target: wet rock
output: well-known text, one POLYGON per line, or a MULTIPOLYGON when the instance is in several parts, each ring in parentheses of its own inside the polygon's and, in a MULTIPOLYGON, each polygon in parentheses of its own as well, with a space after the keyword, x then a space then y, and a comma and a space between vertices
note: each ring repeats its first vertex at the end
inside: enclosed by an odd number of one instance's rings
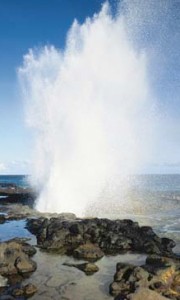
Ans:
POLYGON ((0 224, 2 224, 6 221, 5 217, 6 216, 1 214, 0 217, 0 224))
MULTIPOLYGON (((75 214, 71 213, 45 213, 39 212, 35 209, 29 206, 22 202, 17 203, 15 202, 8 202, 8 200, 6 197, 6 202, 4 199, 3 207, 1 204, 0 211, 3 214, 0 214, 0 224, 6 222, 6 221, 19 220, 30 218, 40 218, 44 219, 57 218, 62 220, 60 221, 67 220, 75 220, 76 218, 75 214)), ((1 201, 0 202, 2 205, 1 201)))
POLYGON ((19 288, 15 288, 12 292, 12 296, 16 297, 20 297, 24 295, 24 293, 23 289, 19 288))
POLYGON ((170 239, 158 237, 154 232, 151 227, 147 226, 140 227, 137 222, 134 222, 130 220, 116 220, 100 219, 96 218, 92 219, 63 220, 60 218, 53 218, 49 219, 45 218, 41 218, 37 219, 29 219, 27 222, 27 227, 30 232, 36 235, 38 246, 47 250, 54 250, 60 252, 60 253, 73 254, 76 248, 88 243, 96 245, 106 254, 116 254, 129 251, 142 253, 163 255, 164 256, 174 256, 172 249, 176 244, 170 239))
POLYGON ((33 254, 31 253, 36 251, 31 249, 34 248, 21 240, 17 241, 18 240, 10 240, 10 241, 2 243, 0 243, 0 274, 4 276, 9 276, 17 274, 22 274, 32 272, 36 270, 36 263, 30 259, 29 255, 27 254, 33 254))
POLYGON ((75 258, 82 259, 91 260, 91 261, 99 259, 103 257, 104 255, 104 254, 100 248, 98 246, 91 243, 87 243, 87 244, 82 245, 78 247, 78 248, 74 250, 73 254, 75 258))
POLYGON ((152 255, 146 258, 146 264, 141 266, 136 266, 128 264, 118 263, 116 267, 116 272, 114 276, 114 280, 109 287, 109 291, 111 295, 116 296, 115 300, 120 299, 156 299, 163 299, 163 297, 168 297, 169 299, 180 300, 180 260, 165 257, 161 257, 156 255, 152 255), (129 298, 130 293, 133 295, 129 298), (155 296, 157 294, 157 298, 155 296))
POLYGON ((14 265, 16 269, 19 274, 28 273, 34 272, 36 269, 36 263, 29 259, 23 255, 24 256, 20 255, 22 256, 18 256, 15 260, 14 265))
POLYGON ((37 291, 37 287, 35 285, 31 284, 26 284, 28 285, 17 287, 19 288, 12 288, 11 292, 10 290, 11 296, 12 296, 19 299, 19 298, 22 299, 26 299, 34 295, 37 291))
POLYGON ((95 264, 93 263, 89 263, 75 264, 65 263, 63 264, 70 267, 74 267, 82 271, 87 275, 91 275, 98 271, 99 271, 99 267, 95 264))
POLYGON ((35 247, 27 243, 27 241, 31 240, 28 238, 16 238, 18 237, 14 238, 8 241, 9 242, 16 242, 21 245, 21 248, 24 253, 31 257, 32 256, 37 252, 35 247))
POLYGON ((166 300, 169 298, 166 298, 157 293, 146 288, 140 288, 142 289, 137 289, 139 290, 128 298, 128 299, 133 300, 166 300))
POLYGON ((38 236, 40 235, 41 229, 43 225, 43 223, 45 220, 45 218, 44 217, 40 217, 40 218, 33 219, 29 219, 27 220, 27 224, 26 226, 29 231, 33 234, 37 235, 38 236))
POLYGON ((25 285, 23 291, 24 289, 24 296, 26 297, 30 297, 34 295, 37 291, 37 287, 35 285, 31 284, 27 284, 26 287, 25 285))
POLYGON ((36 196, 35 192, 32 189, 28 188, 23 188, 12 184, 11 186, 0 186, 0 196, 6 197, 0 199, 0 204, 4 204, 7 205, 7 203, 16 203, 27 204, 32 207, 34 207, 33 206, 36 196))
POLYGON ((130 276, 132 276, 134 269, 135 271, 135 266, 129 264, 119 263, 118 263, 116 267, 116 272, 114 276, 114 281, 110 284, 109 291, 112 296, 126 296, 131 293, 135 291, 135 287, 133 283, 129 281, 130 276))

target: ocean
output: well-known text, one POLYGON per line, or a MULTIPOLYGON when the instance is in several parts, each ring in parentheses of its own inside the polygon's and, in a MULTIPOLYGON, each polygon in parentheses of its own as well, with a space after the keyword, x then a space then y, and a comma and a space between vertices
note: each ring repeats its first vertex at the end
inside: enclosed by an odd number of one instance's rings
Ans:
POLYGON ((14 184, 20 187, 24 187, 28 186, 27 176, 25 175, 0 175, 0 186, 3 185, 14 184))
MULTIPOLYGON (((101 300, 111 300, 112 298, 109 294, 108 287, 112 280, 117 262, 130 263, 137 265, 141 265, 145 263, 146 255, 131 253, 122 254, 115 256, 106 256, 96 262, 99 268, 99 272, 90 277, 75 268, 71 268, 64 266, 65 262, 76 263, 78 262, 71 257, 64 255, 46 253, 37 248, 37 252, 33 259, 37 262, 38 267, 29 280, 37 285, 39 291, 30 299, 35 300, 44 298, 49 299, 54 299, 61 298, 57 292, 56 285, 60 286, 58 290, 63 299, 74 299, 83 300, 87 299, 91 300, 95 298, 101 300)), ((180 175, 140 175, 138 176, 133 176, 132 185, 132 189, 130 195, 132 202, 138 206, 128 204, 126 214, 117 213, 117 218, 129 218, 137 221, 142 225, 147 225, 152 226, 154 231, 159 235, 163 237, 168 237, 173 239, 177 245, 173 250, 180 255, 180 175)), ((36 238, 25 228, 26 220, 6 222, 0 225, 0 241, 4 241, 16 237, 25 237, 30 239, 29 241, 32 245, 36 244, 36 238)), ((26 176, 12 176, 0 176, 0 184, 14 184, 22 186, 28 185, 26 176)), ((24 284, 29 283, 28 278, 24 284)))
MULTIPOLYGON (((160 175, 152 174, 150 175, 137 175, 131 177, 131 189, 126 200, 127 205, 122 205, 123 207, 116 208, 116 214, 111 216, 113 218, 129 218, 140 223, 142 225, 148 225, 153 227, 153 228, 158 234, 172 238, 178 243, 178 252, 180 252, 180 174, 160 175)), ((28 187, 28 183, 27 176, 23 175, 0 175, 0 185, 13 184, 23 187, 28 187)), ((109 217, 107 213, 106 217, 109 217)))
MULTIPOLYGON (((180 174, 147 174, 143 175, 138 175, 132 176, 132 188, 138 189, 138 190, 146 192, 159 192, 174 193, 174 196, 178 194, 179 193, 180 195, 180 174)), ((26 175, 0 175, 0 185, 3 184, 15 184, 18 186, 28 186, 28 176, 26 175)))

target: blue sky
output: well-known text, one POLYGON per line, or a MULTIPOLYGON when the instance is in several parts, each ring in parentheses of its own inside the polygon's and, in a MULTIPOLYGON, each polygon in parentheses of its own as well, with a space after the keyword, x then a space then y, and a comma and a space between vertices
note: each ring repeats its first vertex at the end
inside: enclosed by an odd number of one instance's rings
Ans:
POLYGON ((21 0, 0 0, 0 111, 1 115, 0 120, 0 134, 1 138, 0 157, 0 172, 12 173, 22 173, 26 172, 27 164, 31 152, 30 134, 24 123, 24 119, 22 103, 19 94, 17 80, 17 69, 22 63, 23 59, 23 55, 27 53, 29 48, 38 47, 47 44, 51 44, 63 48, 67 31, 76 17, 82 23, 86 16, 91 16, 96 12, 100 10, 102 1, 98 0, 31 0, 27 1, 21 0))
MULTIPOLYGON (((22 63, 23 59, 23 55, 27 53, 29 48, 42 46, 48 44, 52 44, 59 48, 63 48, 67 31, 70 27, 74 19, 77 18, 79 22, 83 22, 86 17, 92 15, 100 10, 103 1, 99 0, 0 0, 0 117, 0 135, 1 139, 0 156, 0 173, 25 173, 28 169, 28 163, 31 153, 31 135, 24 123, 24 117, 22 101, 19 94, 17 79, 17 69, 22 63)), ((165 0, 158 2, 164 5, 167 4, 168 13, 164 25, 154 24, 159 27, 157 35, 155 33, 156 29, 149 32, 152 43, 150 48, 151 56, 155 58, 154 63, 151 67, 154 71, 151 80, 155 90, 156 96, 159 102, 159 108, 162 113, 162 121, 160 125, 161 129, 157 143, 157 147, 155 156, 152 160, 152 164, 145 169, 144 172, 171 173, 175 173, 180 172, 180 101, 179 97, 180 93, 180 60, 179 56, 180 42, 180 0, 165 0), (156 43, 156 51, 153 50, 156 43)), ((146 49, 146 38, 143 45, 146 49)), ((116 1, 110 1, 114 6, 116 1)))

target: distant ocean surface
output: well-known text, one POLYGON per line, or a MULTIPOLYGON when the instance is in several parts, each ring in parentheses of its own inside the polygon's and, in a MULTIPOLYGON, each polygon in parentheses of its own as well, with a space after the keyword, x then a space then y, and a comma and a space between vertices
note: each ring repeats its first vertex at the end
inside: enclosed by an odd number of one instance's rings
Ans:
POLYGON ((7 185, 10 184, 14 184, 20 187, 28 187, 28 183, 27 176, 25 175, 0 175, 0 185, 7 184, 7 185))
POLYGON ((155 174, 152 174, 148 175, 138 175, 134 176, 134 186, 144 190, 158 191, 165 192, 180 192, 180 174, 163 174, 159 175, 155 174))
MULTIPOLYGON (((169 237, 173 239, 177 242, 177 250, 180 254, 180 174, 168 175, 157 175, 141 175, 131 176, 130 180, 131 188, 127 196, 125 208, 126 208, 125 213, 121 214, 122 210, 122 207, 117 208, 117 214, 113 218, 129 218, 136 221, 140 222, 141 225, 147 225, 152 226, 155 231, 160 235, 169 237)), ((28 187, 28 177, 24 175, 0 175, 0 185, 13 184, 23 187, 28 187)))
MULTIPOLYGON (((147 192, 151 191, 152 192, 167 192, 171 193, 172 192, 176 193, 180 192, 180 174, 165 174, 161 175, 153 174, 147 175, 140 175, 132 176, 132 188, 138 189, 147 192)), ((0 184, 15 184, 19 186, 28 186, 28 177, 25 175, 0 175, 0 184)))

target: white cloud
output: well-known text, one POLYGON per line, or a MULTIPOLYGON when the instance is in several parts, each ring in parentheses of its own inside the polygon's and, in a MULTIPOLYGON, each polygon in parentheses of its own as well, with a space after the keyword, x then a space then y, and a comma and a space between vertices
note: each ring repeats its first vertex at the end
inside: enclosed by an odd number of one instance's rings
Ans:
POLYGON ((29 168, 30 162, 27 160, 14 160, 10 162, 9 161, 8 168, 8 173, 11 174, 25 174, 29 173, 29 168))
POLYGON ((6 162, 6 164, 0 161, 0 174, 27 174, 29 173, 29 169, 30 163, 28 160, 21 160, 23 161, 17 160, 12 160, 14 161, 6 162))
POLYGON ((0 162, 0 172, 2 172, 6 171, 6 167, 4 163, 0 162))

